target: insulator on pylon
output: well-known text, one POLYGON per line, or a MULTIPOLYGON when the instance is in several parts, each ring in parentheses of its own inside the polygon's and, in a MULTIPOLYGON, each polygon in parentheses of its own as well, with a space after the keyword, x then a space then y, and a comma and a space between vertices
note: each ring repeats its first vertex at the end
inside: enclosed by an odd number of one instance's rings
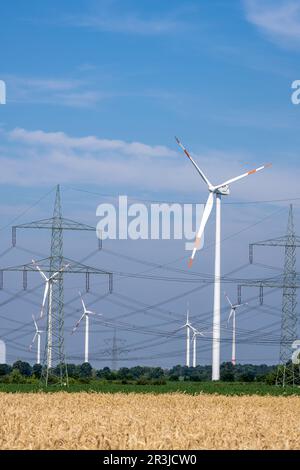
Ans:
POLYGON ((102 232, 99 232, 98 243, 98 249, 99 251, 102 250, 102 232))
POLYGON ((88 272, 86 272, 86 292, 89 292, 90 288, 90 273, 88 272))
POLYGON ((15 247, 16 245, 16 228, 14 225, 12 228, 12 246, 15 247))
POLYGON ((259 295, 260 305, 263 305, 263 300, 264 302, 263 295, 263 286, 260 286, 260 290, 259 295))
POLYGON ((237 300, 238 304, 241 304, 242 302, 242 290, 241 285, 238 285, 237 292, 237 300))
POLYGON ((253 244, 249 244, 249 263, 252 264, 253 264, 253 244))
POLYGON ((113 291, 113 275, 111 272, 109 275, 109 293, 111 294, 113 291))
POLYGON ((23 289, 26 290, 27 288, 27 272, 26 268, 24 268, 23 273, 23 289))

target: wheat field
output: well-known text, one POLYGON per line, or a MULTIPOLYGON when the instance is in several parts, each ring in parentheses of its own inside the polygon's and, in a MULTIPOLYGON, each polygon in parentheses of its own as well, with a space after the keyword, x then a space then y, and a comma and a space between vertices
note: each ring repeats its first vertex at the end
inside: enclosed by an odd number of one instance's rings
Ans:
POLYGON ((0 393, 1 406, 0 421, 0 449, 103 449, 107 450, 128 449, 264 449, 300 449, 300 397, 240 396, 200 395, 194 396, 183 394, 132 394, 70 393, 61 392, 50 394, 37 393, 15 394, 0 393))

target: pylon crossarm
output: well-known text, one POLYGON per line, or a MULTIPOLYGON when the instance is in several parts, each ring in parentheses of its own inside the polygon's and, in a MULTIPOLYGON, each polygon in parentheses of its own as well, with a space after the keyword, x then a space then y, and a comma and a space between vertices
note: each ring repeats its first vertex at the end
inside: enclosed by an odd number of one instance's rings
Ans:
POLYGON ((52 217, 53 218, 43 219, 23 224, 13 226, 12 229, 30 229, 34 228, 43 229, 53 229, 53 224, 59 220, 60 225, 59 229, 66 230, 77 230, 96 231, 96 228, 92 226, 71 220, 71 219, 52 217))
POLYGON ((261 286, 271 288, 280 288, 291 287, 300 288, 300 272, 284 272, 284 273, 274 277, 257 279, 240 279, 238 282, 238 286, 243 287, 259 287, 261 286))
POLYGON ((284 235, 286 236, 279 237, 272 239, 265 240, 257 242, 253 242, 248 245, 253 246, 271 246, 276 247, 280 246, 284 247, 289 246, 293 246, 300 247, 300 237, 296 236, 291 237, 293 238, 292 243, 290 240, 290 235, 284 235))
POLYGON ((44 229, 51 230, 56 232, 62 230, 92 231, 96 233, 96 228, 92 226, 64 218, 58 215, 54 217, 46 219, 42 219, 37 221, 16 225, 12 227, 12 245, 15 247, 17 243, 17 229, 44 229))
MULTIPOLYGON (((88 273, 92 274, 109 275, 113 274, 112 272, 100 269, 87 265, 77 262, 68 258, 63 257, 61 260, 61 266, 68 265, 66 272, 71 273, 78 274, 82 273, 84 274, 88 273)), ((2 272, 9 271, 22 271, 22 272, 26 271, 39 272, 35 264, 36 263, 26 263, 28 264, 14 266, 2 267, 0 269, 2 272)), ((41 268, 44 272, 52 272, 51 265, 51 256, 50 257, 35 261, 41 268)))

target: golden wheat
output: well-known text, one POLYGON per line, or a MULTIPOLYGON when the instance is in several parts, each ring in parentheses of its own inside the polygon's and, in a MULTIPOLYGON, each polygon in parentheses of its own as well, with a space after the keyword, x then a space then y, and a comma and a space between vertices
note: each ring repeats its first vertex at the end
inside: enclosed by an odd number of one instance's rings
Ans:
POLYGON ((204 395, 191 396, 184 394, 115 394, 77 393, 69 394, 64 392, 52 394, 10 394, 0 393, 1 408, 0 417, 0 449, 105 449, 110 450, 123 449, 300 449, 300 397, 261 397, 257 396, 229 397, 217 395, 204 395))

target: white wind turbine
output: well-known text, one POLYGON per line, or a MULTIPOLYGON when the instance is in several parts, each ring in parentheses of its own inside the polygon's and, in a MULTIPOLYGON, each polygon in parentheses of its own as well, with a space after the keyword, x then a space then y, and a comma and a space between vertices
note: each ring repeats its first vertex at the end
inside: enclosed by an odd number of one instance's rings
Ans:
POLYGON ((178 144, 192 163, 203 180, 206 184, 209 193, 203 214, 197 234, 193 251, 189 263, 189 267, 191 267, 197 250, 200 245, 200 241, 214 204, 214 194, 216 199, 216 224, 215 247, 215 263, 214 286, 213 333, 212 358, 212 380, 220 380, 220 312, 221 290, 221 204, 221 196, 229 195, 229 185, 234 182, 239 180, 247 176, 255 173, 271 165, 270 164, 264 165, 256 169, 249 171, 215 186, 213 185, 198 166, 177 137, 175 137, 178 144))
POLYGON ((47 367, 50 368, 52 367, 52 286, 54 282, 57 282, 57 276, 69 266, 69 264, 65 265, 58 271, 54 273, 48 278, 46 275, 37 264, 35 260, 32 260, 33 265, 36 267, 45 282, 45 286, 42 304, 40 318, 43 318, 47 295, 49 300, 48 306, 49 304, 48 314, 47 347, 47 367))
POLYGON ((83 309, 83 313, 82 315, 75 325, 73 329, 71 334, 73 334, 77 329, 82 319, 85 318, 85 358, 84 362, 86 363, 89 362, 89 315, 97 315, 101 316, 103 314, 98 314, 92 311, 87 309, 81 294, 81 292, 79 292, 79 296, 80 296, 83 309))
POLYGON ((193 332, 192 342, 193 348, 193 367, 195 368, 197 364, 196 353, 197 355, 197 343, 196 345, 197 340, 197 336, 204 336, 204 334, 195 328, 193 327, 191 327, 191 328, 193 332))
POLYGON ((33 314, 32 317, 36 331, 32 341, 29 347, 30 352, 31 351, 34 343, 37 338, 37 364, 40 364, 40 359, 41 341, 41 335, 43 332, 44 331, 39 329, 35 318, 33 314))
POLYGON ((186 366, 189 367, 190 367, 190 331, 194 329, 193 328, 189 320, 189 307, 187 307, 186 321, 184 325, 177 330, 176 331, 186 328, 186 366))
POLYGON ((227 322, 228 325, 231 318, 232 316, 232 364, 235 365, 236 363, 236 310, 240 307, 246 305, 248 305, 248 303, 234 304, 231 302, 227 294, 225 292, 225 297, 227 300, 230 306, 230 313, 227 322))

